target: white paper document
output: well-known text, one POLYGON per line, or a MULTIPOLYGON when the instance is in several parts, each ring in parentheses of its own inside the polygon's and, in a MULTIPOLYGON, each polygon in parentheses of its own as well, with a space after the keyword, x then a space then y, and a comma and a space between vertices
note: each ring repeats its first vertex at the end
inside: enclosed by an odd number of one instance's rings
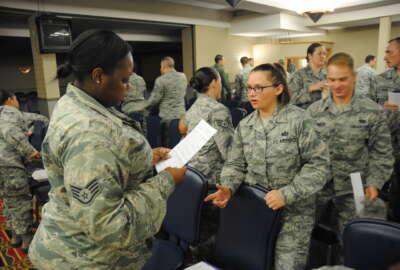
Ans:
POLYGON ((388 92, 388 101, 389 103, 393 103, 399 105, 400 105, 400 92, 388 92))
POLYGON ((218 268, 213 267, 210 265, 204 262, 200 262, 187 268, 184 269, 186 270, 218 270, 218 268))
POLYGON ((182 167, 203 147, 212 137, 218 130, 215 129, 205 121, 201 120, 197 126, 182 140, 171 150, 170 155, 171 156, 168 160, 162 161, 156 164, 156 169, 158 173, 168 167, 174 167, 178 168, 182 167))
POLYGON ((361 216, 363 212, 364 208, 364 203, 365 197, 363 185, 361 177, 361 174, 358 172, 350 174, 354 197, 355 202, 355 206, 357 215, 361 216))
POLYGON ((32 178, 37 181, 39 182, 43 181, 47 181, 48 179, 46 171, 43 169, 38 169, 40 170, 35 170, 32 174, 32 178))

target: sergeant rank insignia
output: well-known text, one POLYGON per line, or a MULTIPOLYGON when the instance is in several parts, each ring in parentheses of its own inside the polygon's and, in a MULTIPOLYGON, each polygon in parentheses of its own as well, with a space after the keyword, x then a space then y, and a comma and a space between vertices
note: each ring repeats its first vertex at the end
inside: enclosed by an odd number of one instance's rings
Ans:
POLYGON ((73 198, 79 201, 80 203, 85 204, 90 204, 96 196, 100 193, 101 189, 100 185, 98 184, 97 180, 93 180, 88 184, 84 187, 80 187, 72 185, 71 186, 71 190, 73 198))

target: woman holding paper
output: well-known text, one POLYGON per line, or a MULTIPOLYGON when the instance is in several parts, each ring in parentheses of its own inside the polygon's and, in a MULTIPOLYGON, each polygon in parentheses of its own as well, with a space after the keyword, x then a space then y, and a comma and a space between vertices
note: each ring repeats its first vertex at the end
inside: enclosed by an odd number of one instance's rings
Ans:
POLYGON ((312 228, 314 224, 315 204, 315 193, 322 189, 330 174, 329 167, 329 154, 326 144, 320 140, 315 131, 313 121, 305 111, 295 106, 289 104, 290 97, 283 68, 278 64, 263 64, 253 69, 249 76, 247 87, 249 100, 254 108, 254 112, 240 122, 235 132, 230 154, 223 168, 220 180, 221 185, 217 185, 218 191, 208 196, 205 201, 212 200, 214 204, 222 208, 226 206, 230 199, 242 182, 250 184, 259 184, 271 190, 265 197, 266 206, 275 210, 283 208, 283 226, 276 243, 275 260, 275 270, 303 270, 306 263, 312 228))
MULTIPOLYGON (((197 91, 198 95, 195 102, 180 122, 181 130, 192 131, 202 119, 218 131, 190 161, 188 165, 203 173, 206 177, 210 185, 210 190, 215 192, 215 184, 220 175, 224 163, 230 149, 234 131, 230 113, 228 109, 222 104, 217 101, 221 96, 221 80, 219 74, 215 69, 208 67, 204 67, 197 70, 190 82, 190 86, 197 91)), ((218 226, 218 208, 208 203, 203 212, 203 219, 201 231, 201 239, 199 260, 207 260, 208 253, 211 251, 211 241, 205 242, 215 234, 218 226)))
POLYGON ((51 186, 48 203, 43 207, 42 220, 29 250, 29 256, 36 269, 141 269, 150 253, 145 241, 159 231, 166 211, 166 202, 175 185, 183 181, 185 168, 168 168, 153 177, 153 164, 167 157, 168 151, 162 150, 153 151, 141 133, 137 123, 112 107, 121 103, 129 88, 129 77, 132 73, 133 64, 130 46, 113 32, 101 30, 91 30, 83 33, 75 40, 70 49, 69 62, 61 66, 58 71, 58 76, 63 78, 73 74, 74 82, 68 85, 67 93, 59 100, 54 110, 42 151, 44 163, 51 186))

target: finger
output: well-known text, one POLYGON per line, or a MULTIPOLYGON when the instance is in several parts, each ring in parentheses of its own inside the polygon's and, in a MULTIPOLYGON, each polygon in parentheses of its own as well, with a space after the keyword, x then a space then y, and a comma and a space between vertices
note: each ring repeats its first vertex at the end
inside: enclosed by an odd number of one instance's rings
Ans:
POLYGON ((217 193, 213 193, 209 195, 203 200, 206 202, 211 201, 209 200, 213 200, 217 197, 217 193))

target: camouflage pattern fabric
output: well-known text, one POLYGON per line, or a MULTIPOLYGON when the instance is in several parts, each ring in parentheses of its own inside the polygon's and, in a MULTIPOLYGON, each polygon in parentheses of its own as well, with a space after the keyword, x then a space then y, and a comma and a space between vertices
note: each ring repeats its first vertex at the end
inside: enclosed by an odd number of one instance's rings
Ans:
POLYGON ((235 80, 235 94, 236 98, 242 102, 248 102, 247 89, 247 83, 248 77, 252 69, 250 66, 246 66, 236 75, 235 80))
POLYGON ((198 97, 196 101, 185 115, 184 120, 189 132, 203 119, 216 129, 217 129, 217 132, 211 140, 190 160, 189 165, 199 170, 204 174, 211 184, 215 184, 220 175, 224 163, 227 157, 232 141, 234 131, 231 118, 230 112, 225 106, 204 94, 198 94, 198 97))
POLYGON ((320 99, 322 95, 320 91, 308 92, 308 87, 311 85, 320 81, 326 80, 326 74, 325 70, 321 70, 318 74, 314 74, 310 65, 308 65, 304 68, 300 69, 291 75, 289 80, 288 87, 291 93, 291 103, 305 109, 314 102, 320 99))
POLYGON ((224 66, 219 64, 214 64, 212 67, 217 70, 221 78, 222 87, 222 91, 221 100, 223 103, 229 102, 231 100, 232 94, 232 90, 230 86, 228 75, 225 71, 224 66))
POLYGON ((368 64, 364 64, 364 65, 357 69, 357 78, 355 90, 357 94, 362 94, 360 95, 368 96, 370 92, 371 84, 372 86, 374 78, 376 75, 376 71, 368 64))
POLYGON ((107 109, 83 91, 70 84, 65 95, 59 100, 54 110, 43 146, 43 159, 51 187, 49 194, 49 202, 43 206, 41 223, 30 246, 29 257, 36 268, 41 269, 140 269, 150 254, 145 241, 158 232, 166 211, 166 199, 173 190, 174 185, 172 176, 165 171, 153 177, 152 152, 146 140, 134 126, 120 118, 112 109, 107 109))
POLYGON ((317 135, 314 129, 314 121, 301 109, 291 104, 281 108, 279 107, 265 126, 257 110, 240 122, 235 132, 231 149, 221 175, 221 183, 225 186, 229 186, 234 193, 242 182, 250 184, 259 184, 269 189, 280 190, 285 197, 286 205, 283 213, 283 226, 276 243, 275 264, 275 270, 292 269, 297 270, 304 269, 306 263, 312 228, 313 228, 315 209, 315 194, 322 189, 330 175, 329 151, 326 145, 317 135))

